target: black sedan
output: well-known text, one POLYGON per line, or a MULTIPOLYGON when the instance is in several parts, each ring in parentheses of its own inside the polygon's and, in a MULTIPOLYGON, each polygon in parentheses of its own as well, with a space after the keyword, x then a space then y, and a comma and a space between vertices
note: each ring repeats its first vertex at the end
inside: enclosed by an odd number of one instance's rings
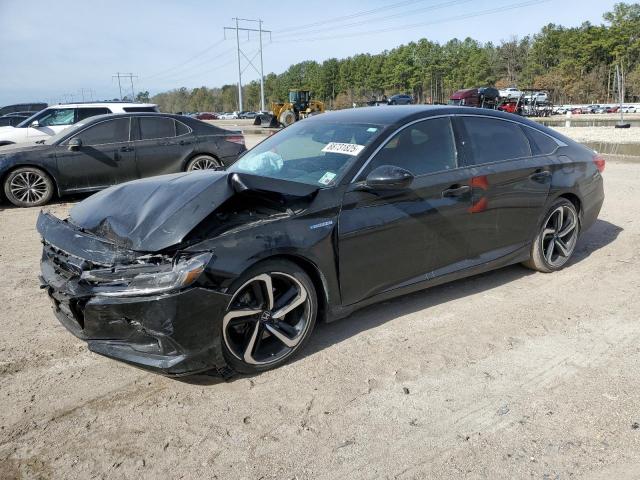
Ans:
POLYGON ((206 123, 183 116, 156 113, 126 113, 95 116, 80 122, 39 144, 13 146, 0 148, 0 179, 7 199, 16 206, 25 207, 45 205, 55 194, 62 195, 100 190, 112 185, 144 177, 202 169, 221 169, 232 164, 245 149, 244 138, 241 133, 222 129, 206 123))
POLYGON ((541 125, 513 115, 481 109, 413 106, 395 109, 363 108, 328 113, 302 120, 263 141, 224 172, 213 171, 176 174, 131 182, 102 191, 74 207, 65 221, 43 212, 37 222, 44 243, 41 282, 53 302, 56 317, 95 352, 167 374, 183 374, 212 369, 222 372, 257 372, 281 365, 302 349, 318 320, 330 321, 346 316, 362 306, 463 277, 520 262, 541 272, 553 272, 569 264, 580 234, 594 224, 604 199, 602 175, 604 160, 589 149, 541 125))

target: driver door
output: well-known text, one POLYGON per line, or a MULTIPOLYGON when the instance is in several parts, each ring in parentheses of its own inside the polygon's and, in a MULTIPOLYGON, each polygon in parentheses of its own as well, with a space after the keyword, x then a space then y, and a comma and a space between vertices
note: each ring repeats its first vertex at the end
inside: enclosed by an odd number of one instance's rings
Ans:
POLYGON ((58 146, 56 150, 56 160, 60 176, 60 186, 63 191, 82 190, 94 190, 131 180, 139 178, 135 157, 134 143, 130 141, 130 116, 107 120, 94 124, 81 131, 58 146), (68 143, 74 139, 79 139, 83 143, 80 147, 70 150, 68 143))
POLYGON ((468 255, 470 239, 465 225, 471 204, 470 172, 465 168, 458 168, 459 163, 453 127, 449 116, 435 119, 428 119, 408 126, 389 140, 370 162, 345 195, 339 219, 339 269, 343 305, 349 305, 381 293, 427 280, 432 272, 465 259, 468 255), (410 171, 416 177, 407 189, 378 191, 362 189, 367 174, 382 165, 393 165, 410 171))

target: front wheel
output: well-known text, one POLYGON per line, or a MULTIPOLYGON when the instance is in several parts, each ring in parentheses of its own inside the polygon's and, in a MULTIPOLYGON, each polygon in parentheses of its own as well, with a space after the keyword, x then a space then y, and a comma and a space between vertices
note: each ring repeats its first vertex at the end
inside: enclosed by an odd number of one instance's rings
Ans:
POLYGON ((54 193, 54 184, 48 174, 38 168, 32 167, 23 167, 12 171, 7 176, 4 183, 4 193, 8 200, 14 205, 18 207, 35 207, 44 205, 50 201, 54 193))
POLYGON ((542 272, 549 273, 562 269, 574 253, 580 231, 579 217, 575 206, 568 199, 560 198, 549 209, 535 238, 531 250, 531 258, 523 264, 529 268, 542 272))
POLYGON ((224 356, 231 367, 241 373, 255 373, 275 368, 283 364, 300 351, 310 336, 316 321, 317 311, 317 297, 313 283, 307 274, 295 264, 284 260, 265 261, 252 268, 235 283, 231 290, 233 294, 223 321, 222 344, 224 356))

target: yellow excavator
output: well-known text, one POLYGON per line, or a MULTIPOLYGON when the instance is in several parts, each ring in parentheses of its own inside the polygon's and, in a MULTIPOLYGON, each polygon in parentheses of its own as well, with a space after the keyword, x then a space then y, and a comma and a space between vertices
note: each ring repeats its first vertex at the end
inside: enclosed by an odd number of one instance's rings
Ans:
POLYGON ((272 114, 268 114, 264 113, 257 116, 254 121, 254 125, 274 127, 282 126, 286 127, 305 117, 322 113, 326 110, 323 102, 311 99, 311 93, 307 90, 291 90, 289 93, 289 101, 281 103, 271 102, 271 108, 272 114))

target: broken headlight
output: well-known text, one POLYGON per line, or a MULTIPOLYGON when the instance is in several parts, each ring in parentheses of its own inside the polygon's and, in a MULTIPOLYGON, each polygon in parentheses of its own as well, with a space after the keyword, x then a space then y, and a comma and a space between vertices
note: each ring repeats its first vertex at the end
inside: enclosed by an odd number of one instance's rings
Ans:
POLYGON ((87 270, 82 273, 81 280, 93 286, 95 294, 103 296, 130 296, 149 295, 178 290, 193 284, 204 270, 212 257, 212 253, 208 252, 189 257, 182 257, 175 261, 162 261, 158 262, 156 258, 130 265, 104 269, 87 270))

